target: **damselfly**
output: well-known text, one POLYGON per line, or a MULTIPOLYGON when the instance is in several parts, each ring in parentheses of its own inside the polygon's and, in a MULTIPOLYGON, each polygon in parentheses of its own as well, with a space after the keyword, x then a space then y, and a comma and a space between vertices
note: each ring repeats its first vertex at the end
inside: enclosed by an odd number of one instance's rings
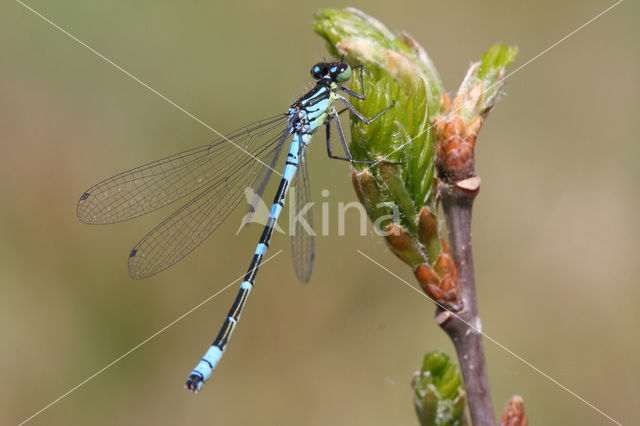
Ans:
MULTIPOLYGON (((356 162, 375 163, 369 160, 354 160, 351 156, 339 120, 339 113, 350 110, 356 118, 366 123, 373 121, 393 106, 395 101, 369 120, 359 113, 340 92, 365 100, 362 66, 352 67, 360 70, 361 94, 340 85, 352 77, 352 68, 344 62, 320 62, 312 67, 311 74, 316 81, 315 87, 291 105, 287 113, 263 120, 244 127, 213 143, 165 158, 116 175, 90 188, 81 197, 76 211, 81 221, 91 224, 105 224, 125 221, 150 212, 200 190, 199 194, 152 230, 134 247, 129 256, 129 273, 133 278, 140 279, 153 275, 173 265, 193 250, 219 226, 243 197, 245 188, 251 187, 259 197, 263 192, 285 142, 292 137, 282 177, 268 218, 250 265, 234 302, 217 337, 186 381, 186 388, 197 393, 218 364, 239 318, 269 244, 277 220, 283 207, 288 188, 294 176, 297 189, 296 206, 303 206, 308 202, 310 193, 305 153, 312 135, 323 124, 326 128, 326 147, 330 158, 356 162), (331 148, 330 127, 333 120, 346 157, 334 156, 331 148), (345 108, 338 112, 333 105, 334 100, 342 102, 345 108)), ((314 255, 313 238, 298 222, 292 240, 294 263, 297 276, 305 283, 310 279, 314 255)))

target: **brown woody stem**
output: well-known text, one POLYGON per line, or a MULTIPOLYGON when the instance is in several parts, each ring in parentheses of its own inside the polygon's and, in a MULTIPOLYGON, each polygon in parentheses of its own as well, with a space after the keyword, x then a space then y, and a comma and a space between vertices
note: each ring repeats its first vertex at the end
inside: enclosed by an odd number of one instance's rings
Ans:
POLYGON ((495 421, 482 342, 481 325, 478 310, 471 242, 471 223, 473 202, 479 190, 480 180, 477 176, 454 183, 440 182, 440 194, 449 232, 451 251, 457 268, 462 300, 462 309, 452 312, 437 308, 436 321, 450 337, 456 349, 465 384, 472 423, 475 426, 495 426, 495 421))

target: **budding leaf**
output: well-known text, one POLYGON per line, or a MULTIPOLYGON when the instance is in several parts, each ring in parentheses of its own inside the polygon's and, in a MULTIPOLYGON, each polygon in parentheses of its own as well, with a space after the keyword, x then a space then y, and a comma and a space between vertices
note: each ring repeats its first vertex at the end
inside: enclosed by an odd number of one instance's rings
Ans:
POLYGON ((422 426, 461 426, 466 424, 464 416, 465 394, 460 373, 456 365, 449 361, 449 356, 440 351, 434 351, 426 354, 420 371, 415 374, 413 383, 415 407, 422 426))
MULTIPOLYGON (((424 50, 407 34, 395 35, 380 22, 356 9, 349 8, 341 10, 327 9, 318 11, 315 16, 314 30, 328 42, 329 51, 337 57, 342 57, 352 65, 364 65, 363 85, 361 84, 359 71, 355 71, 351 81, 350 89, 367 95, 363 101, 351 97, 350 101, 365 117, 370 118, 395 101, 396 105, 372 123, 367 124, 352 116, 350 149, 354 159, 378 160, 400 162, 398 166, 389 166, 383 174, 380 165, 369 167, 384 197, 384 202, 395 202, 400 208, 402 225, 415 232, 418 213, 423 206, 435 207, 434 181, 435 161, 435 145, 434 132, 430 127, 430 118, 440 111, 442 84, 436 70, 424 50), (404 189, 397 192, 398 187, 399 181, 404 189)), ((368 165, 354 164, 360 172, 368 165)), ((374 212, 369 211, 371 218, 375 222, 374 212)))

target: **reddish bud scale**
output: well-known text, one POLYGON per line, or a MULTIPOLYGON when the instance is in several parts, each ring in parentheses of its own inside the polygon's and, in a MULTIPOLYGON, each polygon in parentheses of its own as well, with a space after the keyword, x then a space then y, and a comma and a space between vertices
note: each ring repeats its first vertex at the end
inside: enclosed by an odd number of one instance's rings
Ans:
POLYGON ((420 238, 424 244, 431 240, 438 237, 437 218, 430 211, 427 207, 423 207, 420 211, 419 218, 419 226, 418 230, 420 238))
POLYGON ((451 100, 447 94, 445 93, 447 92, 443 92, 441 95, 441 99, 440 103, 441 107, 441 111, 447 111, 450 109, 451 105, 451 100))
POLYGON ((456 267, 450 254, 448 247, 443 240, 443 250, 433 268, 425 263, 420 264, 414 271, 416 278, 425 292, 438 303, 446 308, 456 311, 461 308, 460 291, 456 267))
POLYGON ((476 175, 474 151, 476 136, 482 124, 482 118, 478 116, 471 120, 467 125, 459 115, 455 115, 449 118, 448 116, 435 118, 437 123, 436 127, 438 143, 437 148, 436 165, 439 171, 440 177, 447 182, 452 183, 472 177, 476 175))
POLYGON ((519 396, 515 395, 509 402, 502 417, 500 422, 500 426, 527 426, 528 422, 527 417, 525 413, 523 399, 519 396))

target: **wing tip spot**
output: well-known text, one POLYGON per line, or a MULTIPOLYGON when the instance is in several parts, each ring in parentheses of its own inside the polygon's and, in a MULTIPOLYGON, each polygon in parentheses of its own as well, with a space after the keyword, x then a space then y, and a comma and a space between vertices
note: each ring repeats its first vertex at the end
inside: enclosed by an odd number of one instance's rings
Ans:
POLYGON ((88 192, 86 192, 81 196, 80 201, 86 200, 89 197, 90 193, 88 192))

